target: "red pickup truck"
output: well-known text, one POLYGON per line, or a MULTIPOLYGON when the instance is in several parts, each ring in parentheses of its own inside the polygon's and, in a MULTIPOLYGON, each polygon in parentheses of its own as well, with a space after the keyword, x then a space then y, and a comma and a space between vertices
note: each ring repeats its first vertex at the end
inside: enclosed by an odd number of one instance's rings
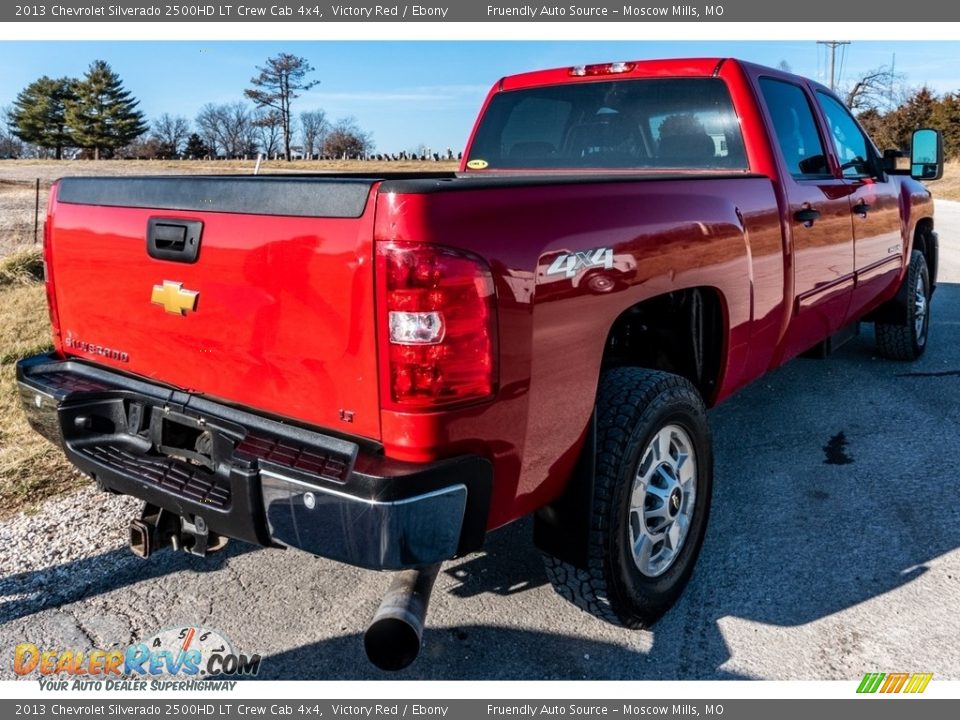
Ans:
POLYGON ((936 179, 943 169, 939 134, 918 129, 910 158, 878 150, 832 91, 801 77, 731 59, 684 59, 567 67, 502 78, 489 93, 457 173, 214 177, 66 178, 53 187, 45 229, 46 279, 55 350, 17 365, 22 402, 34 426, 104 489, 142 498, 146 509, 131 524, 131 547, 143 557, 166 545, 204 555, 230 539, 292 548, 368 568, 402 570, 367 637, 368 654, 382 667, 401 667, 415 657, 429 593, 440 562, 481 548, 486 532, 530 514, 549 578, 562 595, 605 620, 636 628, 653 621, 675 601, 690 576, 706 530, 712 483, 711 439, 705 410, 801 352, 829 352, 866 321, 874 321, 880 354, 903 361, 919 357, 926 345, 938 252, 931 195, 917 179, 936 179))

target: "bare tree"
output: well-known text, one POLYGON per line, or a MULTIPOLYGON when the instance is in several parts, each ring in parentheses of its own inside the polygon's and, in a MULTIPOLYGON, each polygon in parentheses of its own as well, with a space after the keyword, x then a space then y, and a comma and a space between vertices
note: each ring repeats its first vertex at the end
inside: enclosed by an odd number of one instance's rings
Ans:
POLYGON ((268 158, 278 155, 282 136, 282 119, 277 112, 259 110, 254 117, 254 125, 259 148, 268 158))
POLYGON ((208 103, 202 106, 195 119, 195 124, 199 135, 206 147, 215 158, 222 148, 220 142, 221 107, 212 103, 208 103))
POLYGON ((170 157, 167 153, 167 149, 156 136, 152 134, 148 136, 142 136, 135 139, 126 145, 118 149, 116 154, 121 157, 129 159, 151 160, 160 158, 163 159, 170 157))
POLYGON ((291 101, 299 96, 297 91, 306 91, 317 85, 320 81, 307 81, 306 76, 315 69, 304 58, 281 52, 277 56, 268 58, 265 65, 257 68, 260 74, 250 79, 253 87, 245 91, 245 96, 251 100, 259 107, 278 112, 281 119, 284 147, 284 156, 287 161, 291 161, 291 101))
POLYGON ((24 142, 15 136, 11 130, 12 122, 12 107, 5 106, 0 109, 0 159, 7 158, 18 158, 23 155, 26 147, 24 142))
POLYGON ((363 157, 374 148, 372 135, 368 132, 362 130, 353 116, 338 119, 333 125, 324 143, 324 154, 334 158, 356 158, 363 157))
POLYGON ((196 119, 196 124, 201 136, 208 146, 222 153, 226 158, 240 158, 257 153, 257 129, 254 124, 254 118, 249 106, 242 102, 221 105, 207 104, 202 107, 196 119))
POLYGON ((257 135, 254 123, 254 117, 248 105, 241 102, 236 102, 224 106, 224 119, 221 131, 223 144, 227 150, 229 157, 240 158, 252 155, 257 152, 257 135))
POLYGON ((157 141, 159 157, 178 157, 185 145, 190 133, 189 124, 186 118, 179 116, 172 116, 168 113, 163 113, 153 122, 151 138, 157 141))
POLYGON ((845 89, 845 98, 847 106, 854 112, 861 112, 871 109, 886 110, 898 104, 897 95, 904 79, 903 75, 895 73, 892 67, 884 65, 870 70, 862 74, 845 89))
POLYGON ((305 158, 312 158, 315 152, 319 153, 322 149, 330 129, 330 125, 323 110, 316 110, 312 111, 306 111, 300 114, 301 135, 303 140, 303 152, 305 158))

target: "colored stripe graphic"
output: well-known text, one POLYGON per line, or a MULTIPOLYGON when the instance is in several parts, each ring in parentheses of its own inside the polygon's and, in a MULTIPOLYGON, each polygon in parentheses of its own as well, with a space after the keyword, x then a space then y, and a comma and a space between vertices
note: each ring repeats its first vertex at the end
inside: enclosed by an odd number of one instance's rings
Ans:
POLYGON ((864 677, 856 693, 872 693, 876 692, 885 676, 883 673, 867 673, 864 677))
POLYGON ((861 694, 881 693, 886 694, 906 693, 915 694, 923 693, 932 678, 933 673, 867 673, 863 677, 856 691, 861 694))
POLYGON ((904 692, 907 693, 923 693, 932 678, 932 673, 914 673, 904 692))
POLYGON ((880 690, 881 693, 895 693, 899 692, 909 676, 907 673, 892 673, 888 675, 886 680, 880 690))

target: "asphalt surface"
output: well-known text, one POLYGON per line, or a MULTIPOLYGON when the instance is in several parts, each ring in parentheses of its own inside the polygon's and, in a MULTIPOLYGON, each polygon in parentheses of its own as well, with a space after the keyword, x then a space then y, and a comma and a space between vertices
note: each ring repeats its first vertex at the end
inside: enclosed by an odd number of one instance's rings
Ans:
POLYGON ((486 551, 445 565, 433 596, 423 654, 411 668, 391 676, 365 663, 361 635, 390 580, 389 576, 342 566, 293 551, 256 549, 236 543, 205 561, 166 551, 144 563, 127 553, 121 530, 137 505, 87 489, 0 524, 0 678, 11 678, 12 646, 23 641, 59 648, 124 645, 169 626, 200 624, 221 630, 239 651, 263 654, 260 677, 292 679, 382 678, 467 679, 857 679, 869 671, 925 671, 943 679, 960 679, 960 481, 960 203, 940 202, 937 222, 941 240, 941 283, 933 302, 931 340, 927 354, 916 364, 899 364, 877 358, 870 329, 825 361, 800 359, 765 377, 711 413, 716 449, 716 486, 708 534, 694 578, 680 602, 650 631, 624 631, 585 615, 552 593, 532 544, 530 523, 522 522, 491 535, 486 551))

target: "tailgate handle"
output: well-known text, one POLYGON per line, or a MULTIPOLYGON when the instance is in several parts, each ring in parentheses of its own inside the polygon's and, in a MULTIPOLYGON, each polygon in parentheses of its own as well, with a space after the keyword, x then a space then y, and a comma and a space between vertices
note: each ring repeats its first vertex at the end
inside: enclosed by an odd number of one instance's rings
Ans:
POLYGON ((196 262, 199 252, 203 223, 199 221, 164 218, 149 218, 147 229, 147 249, 149 256, 158 259, 189 263, 196 262))

